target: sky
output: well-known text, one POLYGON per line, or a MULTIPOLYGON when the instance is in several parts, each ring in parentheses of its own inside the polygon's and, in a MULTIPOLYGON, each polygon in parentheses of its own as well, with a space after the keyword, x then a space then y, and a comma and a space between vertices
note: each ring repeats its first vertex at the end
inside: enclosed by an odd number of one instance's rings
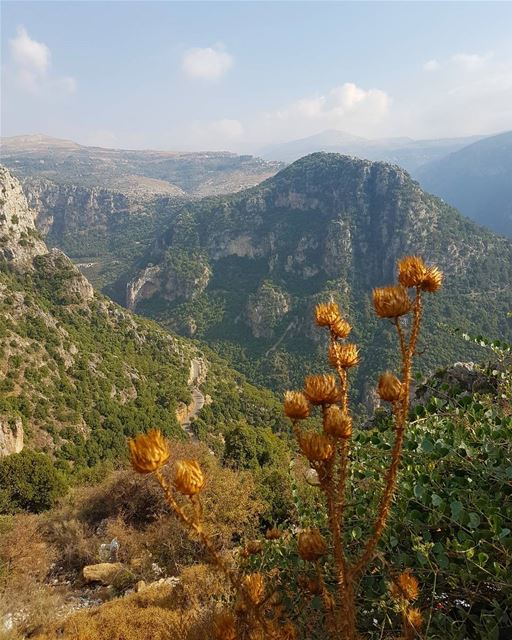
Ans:
POLYGON ((502 132, 512 127, 512 3, 508 2, 160 2, 94 1, 64 2, 2 2, 2 65, 1 136, 40 133, 85 144, 119 148, 185 150, 230 150, 250 153, 274 143, 305 137, 330 128, 369 138, 403 136, 418 138, 454 137, 502 132))

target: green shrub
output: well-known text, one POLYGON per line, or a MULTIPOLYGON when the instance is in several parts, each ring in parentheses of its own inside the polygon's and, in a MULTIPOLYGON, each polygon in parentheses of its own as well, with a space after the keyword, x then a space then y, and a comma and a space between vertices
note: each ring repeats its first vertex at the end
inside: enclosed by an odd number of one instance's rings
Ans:
POLYGON ((0 513, 7 514, 22 511, 26 511, 38 513, 52 507, 58 498, 67 493, 68 485, 65 475, 54 467, 52 460, 46 454, 25 450, 20 453, 10 455, 0 460, 0 513))

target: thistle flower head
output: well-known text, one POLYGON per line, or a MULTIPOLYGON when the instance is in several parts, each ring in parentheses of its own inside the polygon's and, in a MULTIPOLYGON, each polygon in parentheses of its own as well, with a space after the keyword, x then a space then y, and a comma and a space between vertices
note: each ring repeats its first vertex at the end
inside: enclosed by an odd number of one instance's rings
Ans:
POLYGON ((398 261, 398 277, 400 284, 407 288, 421 285, 427 273, 427 268, 422 258, 418 256, 408 256, 398 261))
POLYGON ((337 405, 332 405, 326 409, 324 423, 324 429, 325 433, 334 438, 349 438, 352 433, 352 418, 337 405))
POLYGON ((242 583, 248 597, 254 605, 258 605, 263 601, 265 592, 264 581, 262 574, 257 572, 244 576, 242 583))
POLYGON ((402 384, 398 378, 391 372, 388 371, 380 376, 378 384, 378 395, 382 400, 390 402, 395 402, 401 398, 402 394, 402 384))
POLYGON ((405 618, 407 623, 410 627, 416 631, 420 631, 422 626, 423 621, 423 617, 421 611, 417 608, 410 608, 406 611, 405 618))
POLYGON ((378 316, 386 318, 395 318, 408 313, 412 306, 412 302, 408 295, 407 290, 402 286, 398 285, 394 285, 380 288, 373 289, 373 302, 375 310, 378 316))
POLYGON ((443 272, 436 266, 432 266, 427 268, 426 274, 421 284, 421 290, 432 293, 437 291, 441 287, 443 279, 443 272))
POLYGON ((318 326, 327 326, 331 327, 337 320, 341 318, 339 306, 335 302, 331 301, 332 302, 318 304, 315 309, 315 319, 318 326))
POLYGON ((247 543, 245 547, 245 551, 247 555, 256 555, 262 553, 263 549, 263 543, 259 540, 252 540, 247 543))
POLYGON ((142 474, 152 473, 166 464, 170 458, 170 453, 167 442, 161 432, 157 430, 152 430, 145 434, 142 434, 128 441, 131 459, 131 463, 135 471, 142 474))
POLYGON ((236 640, 236 624, 234 615, 229 611, 223 611, 216 614, 214 618, 214 636, 215 640, 236 640))
POLYGON ((298 442, 301 450, 306 457, 311 462, 322 462, 331 458, 334 452, 333 446, 327 436, 314 432, 303 432, 298 435, 298 442))
POLYGON ((265 534, 265 536, 267 540, 276 540, 280 538, 281 536, 281 532, 277 527, 273 527, 273 528, 268 529, 265 534))
POLYGON ((297 542, 299 555, 304 560, 314 562, 327 552, 327 544, 318 529, 306 529, 299 533, 297 542))
POLYGON ((396 598, 403 598, 408 601, 414 601, 419 596, 419 584, 417 578, 412 573, 410 569, 407 569, 399 575, 395 582, 391 584, 390 589, 391 595, 396 598))
POLYGON ((342 367, 343 368, 349 368, 355 366, 359 363, 359 353, 358 348, 355 344, 349 343, 345 344, 336 342, 330 342, 328 355, 331 363, 334 368, 342 367))
POLYGON ((310 408, 308 400, 304 394, 304 393, 296 391, 286 391, 284 397, 284 412, 290 419, 295 420, 304 419, 308 417, 310 408))
POLYGON ((335 376, 328 374, 324 375, 310 375, 305 378, 304 393, 310 403, 317 405, 320 404, 333 404, 338 398, 338 391, 335 376))
POLYGON ((174 483, 177 490, 184 495, 191 496, 200 492, 204 485, 205 480, 199 464, 196 460, 179 460, 176 465, 176 470, 174 479, 174 483))
POLYGON ((346 338, 349 334, 352 328, 350 324, 345 320, 343 318, 339 317, 335 322, 330 325, 330 329, 336 338, 342 339, 346 338))

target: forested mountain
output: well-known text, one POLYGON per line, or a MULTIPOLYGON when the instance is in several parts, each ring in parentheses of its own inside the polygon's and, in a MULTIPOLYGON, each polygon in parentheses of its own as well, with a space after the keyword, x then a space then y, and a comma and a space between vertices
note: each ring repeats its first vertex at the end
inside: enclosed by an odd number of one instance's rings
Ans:
POLYGON ((309 362, 318 363, 318 333, 311 324, 314 304, 332 296, 340 302, 354 327, 354 339, 363 346, 363 363, 357 370, 359 392, 370 389, 375 373, 386 364, 392 342, 389 330, 374 320, 371 311, 371 288, 393 281, 396 260, 403 255, 418 254, 441 267, 446 273, 446 285, 432 302, 418 366, 424 370, 473 354, 440 325, 501 336, 511 335, 512 328, 505 315, 512 305, 512 243, 475 225, 439 199, 423 192, 404 170, 388 164, 359 160, 334 154, 318 153, 301 159, 262 184, 241 193, 184 204, 165 233, 160 235, 127 289, 127 304, 184 334, 202 337, 254 378, 278 388, 299 384, 309 362))
POLYGON ((477 142, 447 156, 429 163, 418 170, 416 176, 425 189, 441 197, 479 224, 484 225, 496 232, 512 237, 512 130, 477 142))
POLYGON ((60 460, 71 460, 76 467, 88 467, 103 459, 125 454, 126 437, 153 426, 177 437, 184 435, 178 419, 191 399, 189 384, 192 358, 201 361, 201 383, 211 398, 199 416, 209 416, 208 429, 219 430, 243 417, 254 426, 270 426, 280 419, 279 405, 272 395, 248 385, 243 377, 228 368, 222 360, 188 341, 170 334, 151 322, 135 316, 98 293, 65 255, 58 248, 49 251, 34 227, 34 214, 28 207, 19 182, 0 166, 0 456, 17 451, 25 446, 50 452, 60 460))

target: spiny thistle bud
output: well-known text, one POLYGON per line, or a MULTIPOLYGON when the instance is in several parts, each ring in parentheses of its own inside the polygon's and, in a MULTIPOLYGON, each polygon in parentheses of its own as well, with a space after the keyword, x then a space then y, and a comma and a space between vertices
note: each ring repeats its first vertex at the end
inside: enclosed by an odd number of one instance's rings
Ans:
POLYGON ((333 375, 328 374, 326 375, 310 375, 305 378, 304 392, 306 396, 311 403, 316 405, 323 404, 333 404, 338 398, 338 390, 336 385, 336 381, 333 375))
POLYGON ((401 398, 402 394, 402 384, 398 378, 391 372, 388 371, 380 376, 378 386, 378 395, 382 400, 390 402, 395 402, 401 398))
POLYGON ((329 351, 328 353, 330 362, 334 368, 342 367, 343 368, 349 368, 355 366, 359 363, 359 358, 358 347, 354 344, 350 343, 346 344, 335 342, 331 342, 329 346, 329 351))
POLYGON ((135 471, 142 474, 145 474, 153 472, 165 465, 168 461, 170 456, 168 445, 162 433, 157 430, 152 430, 145 434, 140 435, 128 441, 131 457, 131 463, 135 471))
POLYGON ((437 266, 427 267, 427 271, 420 288, 424 291, 433 293, 437 291, 441 287, 443 279, 443 273, 437 266))
POLYGON ((223 611, 216 614, 214 618, 214 636, 215 640, 236 640, 236 624, 234 616, 230 611, 223 611))
POLYGON ((380 288, 373 289, 373 302, 375 310, 378 316, 386 318, 395 318, 408 313, 412 306, 412 302, 408 295, 407 290, 403 287, 398 285, 394 285, 380 288))
POLYGON ((423 621, 423 617, 421 611, 416 608, 409 608, 405 614, 405 618, 406 622, 410 627, 416 631, 420 631, 422 626, 423 621))
POLYGON ((246 544, 245 549, 247 555, 255 555, 263 552, 263 545, 261 541, 259 540, 251 540, 246 544))
POLYGON ((320 462, 325 461, 331 458, 334 452, 333 447, 329 439, 325 435, 314 432, 303 432, 298 435, 299 445, 303 453, 310 462, 320 462))
POLYGON ((400 284, 407 288, 421 285, 427 273, 427 268, 422 258, 417 256, 408 256, 398 261, 398 277, 400 284))
POLYGON ((174 481, 175 486, 178 491, 184 495, 191 496, 200 492, 204 485, 205 480, 199 464, 196 460, 179 460, 176 465, 176 471, 174 481))
POLYGON ((329 406, 325 412, 324 429, 325 433, 335 438, 349 438, 352 433, 352 419, 346 412, 342 411, 340 407, 336 405, 329 406))
POLYGON ((291 420, 300 420, 308 417, 310 408, 308 400, 304 394, 304 393, 296 391, 286 391, 284 397, 284 412, 291 420))
POLYGON ((341 317, 340 310, 338 306, 335 302, 331 301, 332 302, 318 304, 315 309, 315 319, 318 326, 331 326, 341 317))
POLYGON ((390 589, 391 595, 396 598, 403 598, 408 601, 416 600, 419 594, 419 584, 417 579, 412 574, 411 569, 407 569, 399 575, 395 582, 391 584, 390 589))
POLYGON ((281 536, 281 532, 277 527, 273 527, 273 528, 268 529, 265 534, 265 536, 267 540, 276 540, 280 538, 281 536))
POLYGON ((244 577, 242 582, 246 593, 249 598, 254 605, 258 605, 263 601, 265 592, 263 576, 258 572, 249 574, 244 577))
POLYGON ((330 329, 336 338, 342 339, 346 338, 349 334, 351 330, 351 325, 347 321, 340 317, 334 323, 330 325, 330 329))
POLYGON ((327 546, 325 541, 318 529, 307 529, 299 533, 298 538, 298 551, 301 558, 306 561, 314 562, 327 552, 327 546))

